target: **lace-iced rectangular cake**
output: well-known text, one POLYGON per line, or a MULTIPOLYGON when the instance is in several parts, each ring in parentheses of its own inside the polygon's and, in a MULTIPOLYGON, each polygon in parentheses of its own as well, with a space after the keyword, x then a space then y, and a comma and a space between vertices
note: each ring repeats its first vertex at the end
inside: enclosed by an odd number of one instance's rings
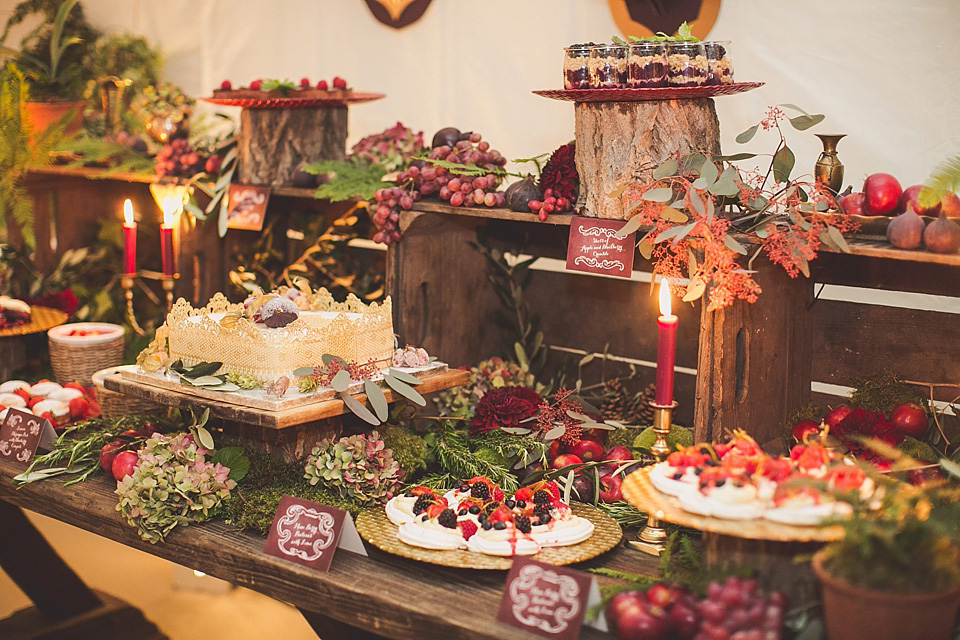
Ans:
POLYGON ((306 309, 300 310, 298 318, 282 327, 271 328, 242 316, 243 304, 229 302, 223 294, 217 293, 204 308, 196 309, 181 297, 167 316, 171 360, 181 359, 188 367, 200 362, 223 362, 220 372, 231 372, 248 375, 266 383, 285 375, 293 380, 295 369, 320 364, 325 353, 363 364, 371 360, 381 366, 389 364, 394 348, 391 299, 387 297, 383 303, 366 305, 352 294, 342 303, 336 302, 327 290, 321 289, 307 297, 306 309))

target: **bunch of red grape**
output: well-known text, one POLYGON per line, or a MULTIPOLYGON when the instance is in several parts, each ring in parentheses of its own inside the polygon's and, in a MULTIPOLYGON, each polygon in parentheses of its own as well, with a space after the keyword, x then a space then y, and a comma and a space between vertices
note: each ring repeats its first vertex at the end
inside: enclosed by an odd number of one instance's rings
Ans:
POLYGON ((172 141, 158 152, 156 156, 156 173, 161 176, 180 176, 189 177, 203 170, 206 159, 193 149, 185 139, 179 138, 172 141))
POLYGON ((378 190, 375 195, 378 206, 372 220, 379 230, 373 237, 374 241, 389 244, 400 241, 401 235, 397 227, 400 209, 409 209, 422 196, 437 196, 451 205, 469 207, 483 205, 490 207, 503 207, 505 194, 497 190, 500 180, 501 169, 506 163, 506 158, 484 141, 479 133, 470 133, 468 139, 457 141, 454 146, 442 145, 431 150, 427 161, 417 160, 396 176, 395 186, 378 190), (428 160, 435 160, 474 166, 485 172, 481 175, 458 174, 445 167, 432 164, 428 160))
POLYGON ((622 591, 612 598, 607 607, 608 619, 616 629, 620 640, 781 640, 786 597, 778 591, 765 596, 757 592, 757 580, 739 578, 731 576, 724 582, 713 582, 708 585, 706 598, 700 600, 684 587, 659 582, 645 591, 622 591))
POLYGON ((553 193, 553 189, 547 188, 544 192, 544 198, 542 201, 532 200, 527 204, 531 212, 538 213, 539 221, 546 221, 548 214, 555 212, 560 213, 573 210, 573 204, 568 198, 562 197, 556 197, 553 193))

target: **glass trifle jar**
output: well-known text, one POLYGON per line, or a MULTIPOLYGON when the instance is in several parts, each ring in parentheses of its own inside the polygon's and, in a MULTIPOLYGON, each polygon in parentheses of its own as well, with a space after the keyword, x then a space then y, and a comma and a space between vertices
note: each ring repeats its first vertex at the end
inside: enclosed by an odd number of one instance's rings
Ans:
POLYGON ((666 47, 663 42, 637 42, 629 45, 629 54, 627 62, 628 76, 628 87, 633 88, 653 88, 667 86, 667 66, 666 47))
POLYGON ((668 42, 666 49, 668 65, 668 85, 673 86, 700 86, 706 83, 708 75, 708 65, 703 42, 677 41, 679 42, 668 42))
POLYGON ((590 53, 589 67, 591 88, 602 89, 623 88, 627 87, 627 47, 623 45, 598 45, 591 48, 590 53))
POLYGON ((565 48, 564 67, 564 89, 588 89, 590 86, 589 63, 590 51, 594 43, 587 43, 583 44, 574 44, 565 48))
POLYGON ((730 84, 734 82, 733 66, 729 53, 730 41, 708 41, 703 43, 708 64, 708 78, 706 84, 711 85, 730 84))

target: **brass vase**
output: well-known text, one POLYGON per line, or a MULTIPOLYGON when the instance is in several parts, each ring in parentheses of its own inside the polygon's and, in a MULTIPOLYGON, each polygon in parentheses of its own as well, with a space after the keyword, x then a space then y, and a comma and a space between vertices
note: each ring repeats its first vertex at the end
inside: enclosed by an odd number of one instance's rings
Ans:
POLYGON ((816 134, 823 144, 823 150, 815 164, 814 175, 817 182, 826 185, 835 194, 839 193, 843 185, 844 167, 838 158, 836 149, 838 142, 847 134, 816 134))

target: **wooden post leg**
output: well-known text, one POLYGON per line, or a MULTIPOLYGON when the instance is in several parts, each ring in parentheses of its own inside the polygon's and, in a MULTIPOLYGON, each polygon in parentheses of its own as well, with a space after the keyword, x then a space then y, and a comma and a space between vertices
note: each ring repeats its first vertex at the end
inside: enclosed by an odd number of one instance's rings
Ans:
POLYGON ((4 501, 0 502, 0 566, 29 598, 41 612, 59 619, 67 619, 100 607, 102 602, 83 582, 57 554, 27 518, 21 509, 4 501))
POLYGON ((321 640, 383 640, 383 636, 351 626, 320 613, 313 612, 297 608, 321 640))

